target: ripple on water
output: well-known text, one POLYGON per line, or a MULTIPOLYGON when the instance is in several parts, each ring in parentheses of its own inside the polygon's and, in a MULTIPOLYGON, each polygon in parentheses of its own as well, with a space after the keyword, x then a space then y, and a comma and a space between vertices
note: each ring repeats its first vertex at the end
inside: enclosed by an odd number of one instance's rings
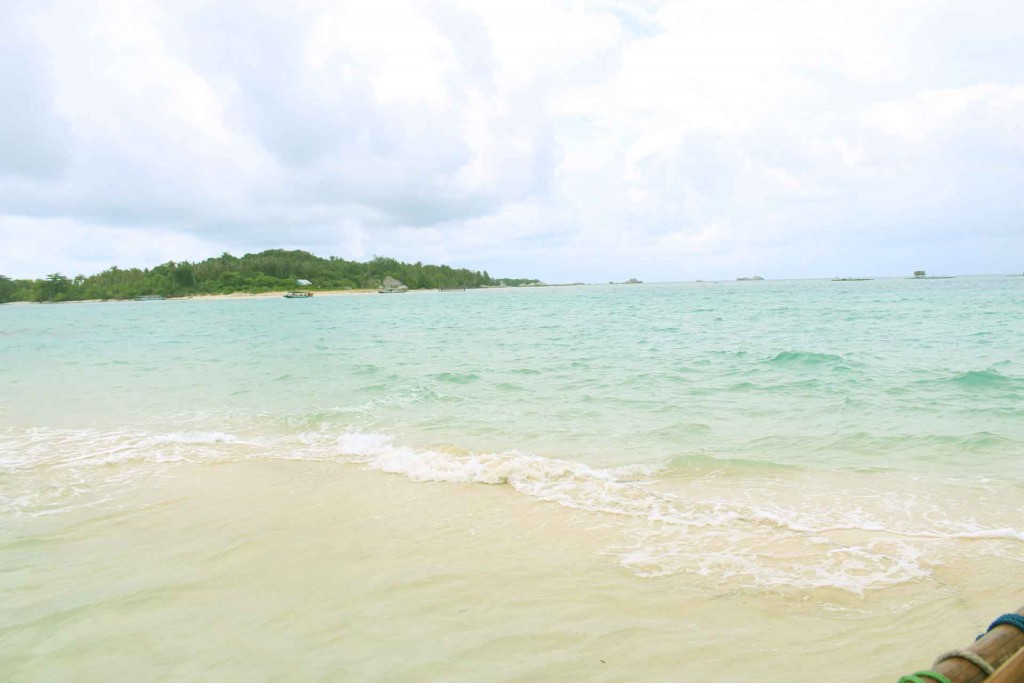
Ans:
POLYGON ((993 369, 988 370, 964 372, 946 381, 966 389, 976 391, 986 391, 995 390, 1011 392, 1018 392, 1024 390, 1024 378, 1018 378, 1004 375, 993 369))
POLYGON ((460 373, 454 372, 444 372, 431 375, 429 377, 441 382, 456 384, 467 384, 481 379, 478 374, 471 372, 460 373))

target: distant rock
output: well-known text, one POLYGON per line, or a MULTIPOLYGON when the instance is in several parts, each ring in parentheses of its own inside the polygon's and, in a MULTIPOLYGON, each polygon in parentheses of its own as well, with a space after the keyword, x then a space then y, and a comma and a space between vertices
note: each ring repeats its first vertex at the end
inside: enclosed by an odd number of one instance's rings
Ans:
POLYGON ((381 293, 396 293, 405 292, 409 289, 404 283, 390 276, 387 276, 383 279, 381 287, 377 291, 381 293))

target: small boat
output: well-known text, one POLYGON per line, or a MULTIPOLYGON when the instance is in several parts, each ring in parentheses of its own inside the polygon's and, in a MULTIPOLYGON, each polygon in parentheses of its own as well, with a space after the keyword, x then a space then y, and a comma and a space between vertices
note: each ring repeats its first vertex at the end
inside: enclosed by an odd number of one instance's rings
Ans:
MULTIPOLYGON (((300 289, 295 289, 283 294, 284 298, 311 298, 314 294, 312 291, 300 289)), ((303 279, 296 279, 296 285, 300 287, 307 287, 312 285, 311 281, 303 279)))
POLYGON ((135 297, 135 301, 160 301, 164 300, 164 297, 160 295, 143 295, 135 297))

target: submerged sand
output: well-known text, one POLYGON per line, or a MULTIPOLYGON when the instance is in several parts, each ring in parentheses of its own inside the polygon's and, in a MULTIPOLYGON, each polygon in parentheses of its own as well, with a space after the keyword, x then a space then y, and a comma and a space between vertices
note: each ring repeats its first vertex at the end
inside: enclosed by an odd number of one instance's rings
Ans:
POLYGON ((944 569, 951 583, 972 583, 971 590, 940 590, 924 600, 912 587, 855 600, 836 592, 814 598, 746 590, 712 591, 680 576, 640 580, 608 559, 603 550, 617 536, 614 520, 586 511, 573 511, 520 496, 507 487, 418 482, 337 462, 251 460, 213 465, 183 465, 161 476, 139 479, 113 509, 16 522, 8 531, 24 541, 60 537, 61 545, 44 543, 0 584, 12 598, 8 634, 0 649, 0 664, 18 680, 48 680, 74 670, 82 680, 309 679, 384 681, 684 681, 755 680, 766 683, 810 680, 882 683, 921 667, 945 648, 965 645, 1007 595, 995 562, 971 563, 944 569))

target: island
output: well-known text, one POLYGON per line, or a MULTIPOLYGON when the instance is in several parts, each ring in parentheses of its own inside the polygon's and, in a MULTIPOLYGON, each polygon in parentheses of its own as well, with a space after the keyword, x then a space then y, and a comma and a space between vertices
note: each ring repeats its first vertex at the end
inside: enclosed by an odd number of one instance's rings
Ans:
POLYGON ((478 288, 496 286, 538 286, 539 280, 520 278, 493 278, 486 272, 441 265, 402 262, 392 258, 378 256, 366 262, 351 261, 333 256, 323 258, 302 250, 272 249, 239 257, 226 253, 197 262, 171 261, 149 268, 122 268, 114 266, 98 274, 70 277, 58 272, 39 279, 11 279, 0 274, 0 303, 17 302, 60 302, 109 300, 130 301, 150 301, 199 296, 278 296, 296 290, 297 281, 309 297, 313 290, 323 293, 376 292, 391 285, 391 291, 478 288))

